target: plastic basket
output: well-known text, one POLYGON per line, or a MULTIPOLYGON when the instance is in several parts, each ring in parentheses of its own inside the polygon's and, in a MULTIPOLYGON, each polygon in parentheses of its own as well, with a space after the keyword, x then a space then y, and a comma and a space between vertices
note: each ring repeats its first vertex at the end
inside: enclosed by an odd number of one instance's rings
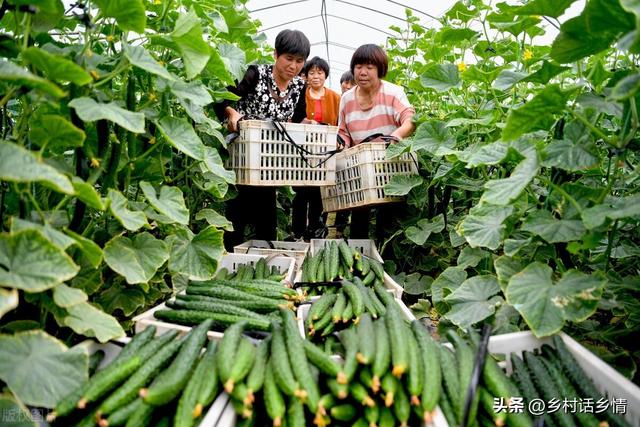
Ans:
MULTIPOLYGON (((295 260, 292 258, 279 256, 273 257, 269 257, 265 255, 249 254, 228 254, 223 256, 219 264, 218 268, 227 268, 228 271, 232 272, 237 270, 238 266, 245 264, 254 265, 261 258, 266 258, 268 267, 275 265, 279 267, 281 271, 287 271, 285 281, 292 282, 295 272, 295 260)), ((166 303, 162 303, 133 318, 136 333, 137 333, 149 326, 155 326, 157 329, 157 333, 162 333, 168 330, 177 330, 181 335, 187 333, 191 330, 190 326, 175 324, 159 320, 154 317, 154 313, 159 310, 167 309, 166 303)), ((224 334, 216 331, 208 331, 207 335, 209 339, 220 340, 224 334)))
POLYGON ((386 145, 382 143, 363 143, 347 149, 336 155, 336 184, 320 188, 324 212, 329 212, 360 207, 401 201, 403 197, 385 196, 384 187, 394 175, 409 175, 417 173, 417 167, 410 153, 405 153, 400 156, 390 160, 386 160, 386 145))
MULTIPOLYGON (((373 240, 369 239, 348 239, 347 242, 348 246, 354 249, 358 249, 363 255, 376 260, 383 264, 384 261, 379 253, 373 240)), ((389 274, 385 272, 384 277, 384 286, 388 289, 392 290, 396 298, 401 298, 403 293, 403 288, 398 283, 393 280, 389 274)), ((333 240, 339 242, 341 239, 311 239, 310 255, 315 255, 318 251, 320 249, 324 247, 333 240)))
POLYGON ((302 242, 268 241, 263 240, 249 240, 234 247, 234 252, 240 254, 278 255, 291 257, 295 259, 296 263, 296 269, 299 270, 310 247, 310 243, 302 242))
MULTIPOLYGON (((565 333, 560 333, 560 336, 575 359, 585 372, 593 381, 598 390, 609 399, 616 398, 625 398, 627 403, 625 419, 633 426, 640 426, 640 388, 627 379, 614 369, 565 333)), ((551 338, 537 338, 529 331, 520 332, 498 335, 490 337, 488 348, 489 352, 496 354, 520 353, 533 350, 540 347, 544 344, 552 344, 551 338)), ((506 366, 507 372, 511 372, 510 361, 507 357, 506 366)), ((578 398, 583 396, 568 396, 578 398)))
POLYGON ((287 132, 296 144, 312 154, 307 154, 286 139, 275 127, 273 123, 268 121, 247 120, 240 122, 238 138, 228 145, 229 157, 225 166, 235 172, 237 184, 257 186, 282 186, 291 185, 322 186, 335 184, 336 157, 326 154, 336 149, 338 128, 334 126, 288 123, 283 123, 287 132))

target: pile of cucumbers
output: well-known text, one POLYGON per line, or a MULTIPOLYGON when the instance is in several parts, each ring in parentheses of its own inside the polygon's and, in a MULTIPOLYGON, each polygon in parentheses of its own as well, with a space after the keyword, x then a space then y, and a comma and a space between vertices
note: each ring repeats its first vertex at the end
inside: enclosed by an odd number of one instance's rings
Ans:
POLYGON ((304 323, 307 336, 314 339, 322 339, 329 336, 335 331, 342 329, 352 323, 357 323, 363 314, 367 313, 374 318, 384 315, 388 304, 395 304, 394 298, 378 281, 371 287, 365 286, 360 278, 354 277, 351 282, 345 279, 337 289, 337 293, 327 293, 312 303, 304 323))
POLYGON ((278 266, 274 265, 269 268, 265 258, 260 258, 258 262, 254 265, 248 264, 240 264, 237 268, 235 272, 229 272, 227 268, 224 267, 218 270, 215 277, 220 279, 233 280, 241 280, 264 279, 280 282, 286 278, 286 271, 282 272, 278 266))
POLYGON ((301 282, 305 283, 303 289, 311 295, 320 295, 326 293, 337 293, 337 288, 327 283, 344 279, 351 280, 355 277, 359 277, 364 285, 371 286, 375 283, 384 283, 384 267, 379 261, 365 256, 357 249, 353 249, 343 240, 339 241, 331 240, 313 256, 307 256, 302 265, 301 282))
POLYGON ((49 418, 55 425, 87 427, 92 426, 108 427, 123 426, 131 427, 160 426, 190 427, 196 425, 203 412, 213 401, 219 393, 218 369, 216 363, 216 341, 209 342, 204 353, 202 350, 212 321, 208 320, 192 329, 186 336, 178 338, 175 330, 155 337, 155 328, 151 327, 134 336, 113 361, 104 368, 98 371, 85 383, 60 401, 49 418))
POLYGON ((198 282, 190 282, 184 294, 178 294, 174 299, 167 301, 166 305, 171 309, 156 310, 153 317, 167 322, 186 325, 195 325, 208 318, 213 321, 213 329, 223 331, 228 327, 239 321, 246 321, 248 330, 259 331, 266 331, 270 329, 271 320, 281 307, 292 309, 306 297, 287 287, 281 282, 268 279, 224 279, 217 276, 213 280, 198 282))

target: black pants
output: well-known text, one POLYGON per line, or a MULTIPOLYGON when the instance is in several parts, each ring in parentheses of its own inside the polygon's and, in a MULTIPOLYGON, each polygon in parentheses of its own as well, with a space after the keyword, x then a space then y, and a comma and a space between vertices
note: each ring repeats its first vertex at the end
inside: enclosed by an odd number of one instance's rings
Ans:
MULTIPOLYGON (((351 210, 351 218, 350 233, 349 237, 353 239, 369 239, 369 229, 372 209, 368 207, 364 207, 351 210)), ((381 245, 388 234, 386 230, 391 228, 394 216, 393 205, 381 205, 376 208, 376 219, 375 240, 378 245, 381 245)))
POLYGON ((254 231, 253 238, 261 240, 276 240, 277 236, 276 187, 262 187, 237 185, 238 193, 236 198, 228 201, 226 215, 233 225, 234 231, 225 233, 225 247, 229 252, 233 252, 233 247, 242 243, 246 240, 245 231, 247 225, 253 226, 254 231))
POLYGON ((295 237, 298 238, 303 237, 308 239, 316 236, 316 232, 324 228, 324 224, 322 212, 322 201, 320 193, 320 187, 292 187, 296 193, 293 200, 292 207, 292 230, 295 237))

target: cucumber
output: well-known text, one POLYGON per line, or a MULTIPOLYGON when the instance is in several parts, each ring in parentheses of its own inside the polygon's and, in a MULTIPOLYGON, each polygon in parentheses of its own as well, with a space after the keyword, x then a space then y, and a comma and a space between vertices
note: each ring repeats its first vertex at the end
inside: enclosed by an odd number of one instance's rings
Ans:
POLYGON ((387 328, 384 319, 379 320, 374 322, 374 329, 376 348, 375 354, 372 366, 372 372, 373 376, 372 383, 372 390, 376 393, 380 390, 380 379, 388 371, 391 361, 391 356, 389 340, 387 328))
POLYGON ((252 368, 247 377, 246 384, 251 394, 261 390, 264 382, 264 373, 269 354, 270 347, 271 343, 270 339, 263 339, 257 347, 255 360, 252 368))
MULTIPOLYGON (((511 379, 515 382, 521 392, 527 403, 535 399, 540 399, 540 395, 537 391, 529 372, 524 363, 514 352, 510 356, 512 371, 511 379)), ((527 412, 529 407, 524 407, 527 412)), ((550 418, 548 414, 546 418, 550 418)))
POLYGON ((78 403, 78 408, 84 408, 88 403, 95 402, 128 378, 140 368, 144 361, 138 356, 135 355, 127 359, 121 361, 112 368, 101 371, 92 378, 89 385, 85 391, 83 397, 78 403))
POLYGON ((363 256, 362 259, 362 264, 361 275, 362 277, 366 277, 371 269, 371 265, 369 259, 369 257, 365 256, 363 256))
POLYGON ((258 262, 256 263, 255 268, 255 278, 258 279, 262 279, 268 276, 267 271, 268 268, 266 262, 265 258, 260 258, 258 262))
POLYGON ((329 310, 338 298, 338 295, 323 295, 321 298, 314 302, 309 310, 307 318, 313 321, 317 320, 329 310))
POLYGON ((143 330, 133 336, 130 342, 125 345, 120 353, 113 360, 109 365, 125 360, 132 356, 148 343, 155 337, 156 331, 156 326, 148 326, 143 330))
POLYGON ((382 264, 377 260, 376 260, 372 258, 370 259, 369 260, 370 266, 378 280, 379 280, 383 282, 384 280, 384 268, 382 264))
POLYGON ((390 408, 386 407, 381 409, 379 427, 395 427, 396 425, 395 418, 390 408))
POLYGON ((226 314, 243 317, 253 318, 268 321, 265 316, 246 309, 241 308, 228 303, 215 303, 204 301, 187 301, 179 299, 173 301, 169 301, 165 304, 170 308, 188 310, 203 311, 215 313, 226 314))
POLYGON ((374 319, 379 317, 378 313, 369 296, 368 289, 362 282, 359 278, 354 278, 353 283, 357 286, 361 293, 366 313, 367 311, 374 319))
POLYGON ((249 374, 254 362, 256 354, 256 348, 251 341, 241 336, 241 338, 235 353, 233 363, 228 378, 224 384, 224 388, 227 393, 231 393, 233 391, 235 384, 241 381, 249 374))
POLYGON ((345 383, 340 383, 336 380, 332 379, 327 379, 327 385, 332 394, 337 398, 341 400, 346 398, 349 394, 349 386, 345 383))
MULTIPOLYGON (((178 294, 175 298, 182 301, 196 301, 232 305, 236 307, 243 308, 254 312, 255 313, 261 313, 266 315, 277 310, 281 304, 280 301, 276 304, 266 308, 259 303, 257 304, 252 301, 246 300, 228 300, 204 295, 194 294, 178 294)), ((286 304, 283 301, 282 304, 286 304)))
POLYGON ((277 309, 282 306, 291 306, 290 302, 284 299, 278 299, 262 297, 237 289, 227 286, 216 286, 208 288, 200 287, 187 287, 186 292, 188 294, 201 295, 228 300, 253 301, 256 303, 260 303, 264 308, 277 309))
POLYGON ((183 344, 184 338, 170 341, 152 356, 121 386, 106 399, 102 403, 99 407, 98 412, 99 416, 108 415, 135 399, 140 389, 147 385, 148 382, 157 375, 163 367, 167 365, 183 344))
POLYGON ((407 427, 409 418, 411 413, 411 407, 408 395, 403 387, 399 386, 396 393, 393 406, 393 410, 396 417, 402 427, 407 427))
POLYGON ((211 340, 208 345, 204 354, 200 359, 196 367, 179 400, 174 419, 174 427, 192 427, 195 423, 195 419, 199 417, 202 413, 203 408, 211 403, 217 393, 219 383, 217 378, 215 354, 218 342, 211 340))
POLYGON ((461 397, 462 403, 458 408, 459 413, 457 415, 458 419, 462 419, 465 401, 471 380, 475 358, 475 353, 469 345, 456 333, 452 330, 448 330, 447 335, 454 348, 457 366, 459 388, 456 395, 461 397))
POLYGON ((384 399, 386 407, 391 407, 393 404, 398 387, 399 388, 400 384, 398 380, 391 372, 387 372, 382 378, 381 383, 381 387, 384 392, 384 399))
POLYGON ((116 427, 125 425, 128 419, 131 418, 132 414, 138 410, 144 403, 141 398, 137 398, 128 404, 122 407, 114 412, 106 419, 106 423, 101 421, 97 424, 101 425, 106 425, 109 427, 116 427))
POLYGON ((338 323, 341 321, 342 317, 341 317, 347 303, 347 297, 342 288, 338 293, 335 301, 331 309, 331 315, 333 323, 338 323))
POLYGON ((234 315, 195 310, 158 310, 153 314, 157 319, 190 326, 199 324, 204 321, 209 319, 213 320, 216 326, 223 327, 231 326, 240 321, 244 321, 247 325, 247 329, 259 331, 268 331, 271 323, 267 320, 262 320, 255 318, 248 318, 234 315))
POLYGON ((479 398, 480 404, 484 411, 493 421, 493 425, 498 426, 504 425, 507 417, 507 412, 506 410, 498 412, 495 412, 494 399, 491 393, 484 387, 479 387, 477 391, 479 398))
POLYGON ((358 249, 355 249, 353 253, 354 263, 354 273, 358 271, 358 274, 362 275, 363 265, 363 257, 361 253, 360 253, 358 249))
POLYGON ((317 406, 320 394, 317 382, 313 380, 311 372, 306 356, 304 348, 303 339, 300 335, 292 312, 288 310, 281 310, 285 340, 290 361, 294 376, 307 393, 307 405, 314 414, 317 410, 317 406))
POLYGON ((346 323, 350 322, 353 318, 354 317, 353 308, 352 302, 348 300, 344 310, 342 314, 342 323, 346 323))
POLYGON ((322 249, 322 255, 320 261, 319 261, 316 273, 316 282, 321 283, 329 280, 326 278, 327 272, 324 259, 325 259, 327 251, 326 247, 323 251, 322 249))
POLYGON ((369 313, 364 313, 361 317, 356 329, 358 340, 358 346, 357 359, 360 364, 367 365, 373 362, 376 348, 375 335, 373 325, 373 321, 369 313))
POLYGON ((127 427, 145 427, 151 425, 152 418, 156 407, 153 405, 144 402, 138 406, 134 412, 133 412, 125 425, 127 427))
MULTIPOLYGON (((333 280, 336 276, 333 275, 332 264, 333 266, 332 259, 332 245, 328 241, 324 248, 323 258, 323 262, 322 262, 325 274, 324 280, 328 282, 333 280)), ((337 270, 336 273, 337 276, 337 270)))
POLYGON ((410 394, 411 401, 411 405, 418 406, 422 405, 420 399, 423 393, 424 388, 425 372, 424 363, 420 349, 412 331, 408 328, 404 328, 407 344, 408 342, 410 367, 407 379, 407 387, 410 394))
POLYGON ((373 391, 373 375, 369 367, 362 367, 364 368, 360 369, 359 375, 359 379, 362 384, 373 391))
POLYGON ((419 321, 415 320, 411 325, 415 337, 422 356, 425 377, 421 401, 423 412, 423 418, 425 422, 430 423, 436 406, 440 397, 442 390, 442 376, 440 360, 440 353, 438 345, 429 334, 425 328, 419 321))
POLYGON ((348 269, 349 271, 353 272, 353 264, 354 262, 353 253, 346 242, 342 239, 338 244, 339 251, 341 260, 348 269))
POLYGON ((182 390, 188 381, 194 369, 203 346, 207 338, 207 333, 213 323, 211 320, 207 320, 191 330, 187 336, 178 354, 167 369, 157 376, 149 388, 140 390, 140 395, 146 403, 156 406, 164 405, 174 399, 182 390))
POLYGON ((388 310, 389 305, 394 305, 395 303, 394 297, 392 296, 382 284, 378 283, 374 284, 374 289, 376 294, 382 303, 383 303, 388 310))
POLYGON ((309 268, 309 282, 319 282, 318 277, 318 272, 322 259, 323 249, 320 249, 315 255, 311 257, 309 268))
POLYGON ((227 268, 225 267, 221 267, 216 273, 214 277, 214 279, 219 279, 226 280, 229 276, 229 272, 227 268))
POLYGON ((220 340, 216 354, 216 368, 223 385, 229 378, 231 370, 233 366, 234 359, 244 331, 247 325, 247 321, 241 321, 232 325, 226 329, 222 339, 220 340))
POLYGON ((368 406, 364 408, 364 412, 365 418, 368 423, 367 425, 370 426, 376 426, 380 418, 381 412, 381 408, 377 405, 375 405, 371 407, 368 406))
POLYGON ((330 273, 332 278, 334 279, 338 277, 340 262, 340 258, 338 244, 334 239, 330 245, 330 273))
POLYGON ((324 373, 332 377, 337 378, 337 377, 341 371, 341 365, 333 359, 319 348, 308 340, 303 340, 306 355, 309 361, 324 373))
POLYGON ((266 367, 264 386, 264 402, 267 413, 273 421, 273 426, 277 427, 282 425, 282 420, 285 414, 286 408, 284 399, 280 392, 274 378, 272 366, 271 362, 269 362, 266 367))
POLYGON ((393 367, 392 373, 400 379, 409 366, 409 351, 408 346, 404 338, 405 336, 403 331, 406 327, 406 325, 398 307, 394 300, 394 304, 388 306, 385 318, 391 347, 391 355, 393 367))
POLYGON ((373 288, 367 286, 366 291, 370 301, 379 317, 384 315, 386 312, 386 308, 385 306, 380 300, 376 294, 373 288))
MULTIPOLYGON (((449 399, 456 420, 460 420, 460 414, 462 414, 462 410, 461 408, 463 404, 462 399, 459 394, 460 387, 455 356, 452 351, 445 347, 441 346, 440 351, 441 370, 443 378, 444 389, 449 399)), ((493 394, 497 396, 502 396, 499 394, 493 394)), ((486 362, 485 364, 485 371, 486 369, 486 362)), ((487 357, 488 360, 491 357, 487 357)))
POLYGON ((376 278, 375 272, 373 270, 369 270, 369 272, 363 277, 362 281, 365 286, 372 286, 376 278))
POLYGON ((342 384, 347 384, 352 380, 356 372, 358 365, 357 359, 358 345, 358 340, 356 332, 352 328, 346 329, 340 332, 340 339, 345 349, 345 352, 343 368, 343 375, 338 375, 338 382, 342 384))
POLYGON ((375 402, 370 396, 366 388, 359 382, 355 381, 350 383, 349 388, 350 393, 356 401, 365 406, 375 406, 375 402))
POLYGON ((353 315, 356 321, 358 320, 364 311, 364 302, 362 294, 359 288, 354 284, 348 281, 342 281, 342 288, 345 292, 352 307, 353 311, 353 315))
POLYGON ((288 404, 287 413, 288 427, 306 427, 305 412, 304 407, 301 401, 297 399, 291 399, 288 404))
POLYGON ((310 328, 308 332, 309 336, 317 335, 318 334, 322 336, 325 332, 328 327, 333 325, 331 321, 331 310, 325 310, 321 318, 314 322, 312 320, 310 328))
POLYGON ((271 362, 274 379, 280 390, 288 396, 293 396, 304 397, 305 395, 300 393, 299 385, 294 376, 288 354, 283 331, 279 324, 274 324, 272 331, 271 354, 271 362))
POLYGON ((330 410, 330 414, 332 418, 338 421, 342 421, 344 422, 352 420, 356 416, 358 412, 354 406, 350 404, 343 404, 334 406, 330 410))

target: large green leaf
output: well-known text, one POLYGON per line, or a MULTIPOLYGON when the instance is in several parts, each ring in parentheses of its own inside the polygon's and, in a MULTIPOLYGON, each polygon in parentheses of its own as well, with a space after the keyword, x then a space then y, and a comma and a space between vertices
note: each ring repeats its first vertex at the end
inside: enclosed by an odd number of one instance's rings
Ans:
POLYGON ((204 219, 209 225, 229 231, 233 231, 233 224, 225 217, 212 209, 205 208, 199 211, 195 216, 195 220, 200 220, 204 219))
POLYGON ((0 288, 0 319, 8 312, 18 307, 19 300, 18 297, 18 291, 15 289, 8 289, 0 288))
POLYGON ((104 248, 104 260, 110 268, 123 276, 129 284, 144 283, 148 282, 156 273, 159 268, 169 259, 169 251, 164 241, 156 239, 154 236, 147 232, 143 232, 135 235, 132 239, 122 236, 116 236, 107 243, 104 248))
POLYGON ((423 87, 433 89, 439 92, 446 91, 456 87, 460 86, 460 78, 458 69, 456 65, 451 63, 443 64, 434 64, 436 63, 428 65, 420 78, 421 83, 423 87))
POLYGON ((580 95, 576 98, 576 102, 588 109, 592 109, 599 113, 604 113, 621 118, 623 110, 621 104, 613 101, 609 101, 602 97, 592 92, 587 92, 580 95))
POLYGON ((564 13, 569 6, 577 0, 533 0, 515 10, 518 15, 535 15, 557 18, 564 14, 564 13))
POLYGON ((76 333, 95 338, 102 343, 118 338, 122 338, 126 335, 123 329, 117 320, 112 316, 105 313, 99 309, 88 303, 84 302, 67 308, 67 315, 64 319, 64 324, 74 330, 76 333))
POLYGON ((455 139, 452 134, 450 129, 446 127, 444 122, 432 120, 422 123, 416 130, 412 147, 414 151, 423 150, 433 155, 447 155, 455 152, 455 139))
POLYGON ((69 179, 55 168, 43 162, 32 152, 18 145, 8 142, 0 141, 0 180, 15 182, 39 182, 52 188, 57 191, 68 194, 74 194, 74 189, 69 179))
POLYGON ((20 402, 12 395, 10 393, 6 394, 0 394, 0 413, 2 416, 3 426, 8 427, 37 427, 39 426, 33 414, 20 402))
POLYGON ((40 292, 72 278, 77 274, 79 268, 63 250, 52 243, 37 230, 29 229, 10 234, 0 234, 0 286, 20 289, 29 292, 40 292))
POLYGON ((46 114, 44 115, 36 115, 30 122, 29 137, 31 142, 44 149, 45 148, 56 154, 61 154, 70 149, 83 146, 85 139, 85 133, 63 117, 56 115, 46 114))
POLYGON ((76 196, 81 200, 88 206, 100 211, 104 211, 106 208, 105 202, 96 190, 94 186, 84 181, 76 176, 72 176, 72 184, 74 188, 76 196))
POLYGON ((145 294, 140 288, 129 286, 122 286, 113 282, 109 288, 102 292, 100 294, 96 301, 107 313, 115 313, 116 310, 120 310, 126 316, 130 316, 139 308, 145 306, 145 294))
POLYGON ((119 27, 125 31, 134 31, 143 35, 146 25, 146 17, 145 8, 143 0, 94 0, 94 3, 100 8, 101 16, 115 18, 119 27))
POLYGON ((84 302, 88 300, 88 297, 85 292, 79 289, 71 287, 63 283, 61 283, 53 288, 53 299, 56 305, 62 308, 67 308, 84 302))
POLYGON ((23 86, 41 91, 50 95, 56 98, 61 98, 65 96, 65 92, 53 83, 41 77, 35 75, 11 62, 4 60, 0 60, 0 81, 5 81, 18 86, 23 86))
POLYGON ((213 277, 217 269, 218 263, 222 256, 224 250, 223 243, 223 232, 210 225, 195 235, 189 229, 181 229, 166 238, 167 242, 170 246, 171 255, 169 261, 169 269, 171 272, 184 274, 191 280, 207 280, 213 277))
POLYGON ((123 44, 123 50, 127 59, 131 64, 148 72, 159 76, 169 80, 174 80, 177 78, 167 70, 164 66, 157 62, 149 52, 142 46, 132 46, 128 44, 123 44))
POLYGON ((46 74, 49 79, 62 82, 70 82, 76 85, 81 86, 91 83, 93 79, 90 74, 81 67, 72 61, 61 56, 51 54, 44 50, 34 47, 30 47, 22 52, 22 56, 25 60, 33 65, 37 69, 46 74))
POLYGON ((509 149, 509 145, 503 141, 499 140, 490 144, 484 145, 475 144, 468 147, 463 151, 457 153, 457 156, 461 161, 466 163, 468 168, 476 167, 482 165, 494 165, 500 163, 507 155, 509 149))
POLYGON ((467 273, 463 268, 457 267, 448 267, 435 279, 431 285, 432 299, 435 308, 442 314, 449 310, 449 305, 445 302, 445 298, 462 284, 467 277, 467 273))
POLYGON ((419 246, 423 245, 432 233, 441 232, 445 227, 443 214, 441 214, 430 220, 426 218, 424 218, 418 221, 415 226, 408 227, 405 231, 405 235, 412 241, 419 246))
POLYGON ((520 81, 526 82, 530 82, 543 84, 547 84, 552 78, 561 73, 567 70, 570 70, 570 67, 562 66, 552 63, 548 61, 544 60, 542 66, 535 72, 527 76, 520 81))
POLYGON ((414 188, 422 184, 424 180, 418 175, 394 175, 391 179, 384 187, 384 191, 386 196, 402 196, 406 195, 414 188))
POLYGON ((490 257, 490 253, 489 252, 479 248, 473 248, 469 246, 465 246, 462 250, 458 256, 457 262, 457 266, 463 268, 476 267, 481 261, 490 257))
POLYGON ((472 247, 486 247, 493 250, 497 249, 501 244, 506 227, 503 223, 505 219, 511 215, 513 211, 513 206, 495 206, 485 205, 472 208, 464 219, 457 227, 458 233, 462 235, 472 247))
POLYGON ((533 179, 538 175, 539 166, 537 156, 534 154, 521 161, 508 178, 491 180, 485 184, 485 191, 481 197, 481 201, 495 205, 504 206, 516 200, 533 179))
POLYGON ((207 87, 199 81, 186 82, 177 80, 179 81, 167 82, 167 86, 171 91, 182 103, 186 102, 200 107, 209 105, 214 101, 207 87))
POLYGON ((199 160, 204 160, 205 148, 200 138, 196 133, 191 124, 185 118, 165 117, 158 123, 158 127, 168 142, 177 149, 192 158, 199 160))
POLYGON ((23 403, 38 407, 53 408, 56 403, 87 380, 89 357, 85 346, 76 346, 69 349, 60 341, 42 331, 38 330, 18 333, 14 335, 0 335, 0 379, 7 383, 8 387, 23 403))
POLYGON ((210 48, 207 42, 203 40, 203 33, 199 18, 192 8, 187 14, 181 14, 178 18, 175 25, 174 30, 170 35, 171 40, 175 43, 182 57, 183 62, 187 79, 192 79, 200 73, 208 63, 210 56, 210 48))
POLYGON ((101 263, 103 258, 103 254, 102 250, 99 245, 92 240, 84 237, 68 229, 65 229, 65 233, 69 235, 73 239, 74 239, 78 247, 85 257, 86 259, 93 268, 97 268, 101 263))
POLYGON ((632 97, 636 95, 636 94, 640 88, 640 73, 634 73, 619 81, 615 86, 612 91, 610 97, 611 99, 619 101, 625 100, 632 97))
POLYGON ((153 186, 149 182, 141 181, 139 185, 148 201, 150 205, 154 207, 158 212, 166 216, 175 222, 186 225, 189 221, 189 211, 186 207, 182 191, 178 187, 170 186, 161 186, 159 197, 153 186))
POLYGON ((76 98, 69 102, 69 106, 75 109, 79 118, 86 122, 91 122, 104 119, 111 121, 128 130, 134 133, 141 133, 145 132, 145 122, 143 113, 133 112, 119 106, 116 102, 104 103, 97 103, 94 99, 87 97, 76 98))
POLYGON ((602 225, 607 219, 615 220, 640 216, 640 193, 631 196, 620 198, 610 198, 606 200, 601 204, 589 208, 582 211, 582 219, 585 225, 588 229, 592 229, 602 225))
POLYGON ((499 281, 502 287, 504 285, 503 291, 506 290, 506 286, 513 275, 523 270, 525 266, 520 260, 511 257, 509 256, 503 255, 494 260, 494 268, 499 281))
POLYGON ((503 302, 502 298, 497 295, 501 289, 495 276, 491 275, 474 276, 466 280, 456 289, 449 295, 444 300, 451 305, 451 309, 446 313, 445 317, 461 328, 466 329, 472 325, 481 321, 494 314, 497 306, 503 302))
POLYGON ((503 70, 498 76, 493 85, 494 88, 502 91, 506 91, 510 89, 517 83, 527 77, 527 74, 510 70, 503 70))
POLYGON ((537 262, 528 265, 525 269, 511 277, 506 293, 507 300, 523 317, 532 331, 537 337, 548 336, 561 330, 566 320, 577 321, 584 320, 594 312, 600 298, 604 282, 597 278, 574 270, 567 271, 555 285, 552 280, 553 270, 548 266, 537 262))
POLYGON ((549 166, 571 171, 576 171, 594 168, 598 166, 600 159, 597 147, 593 142, 581 140, 582 141, 573 141, 565 139, 566 140, 557 140, 550 143, 545 149, 546 156, 543 165, 549 167, 549 166))
POLYGON ((478 37, 479 33, 468 28, 459 28, 445 27, 436 34, 436 41, 441 42, 445 44, 456 45, 463 41, 472 40, 478 37))
POLYGON ((143 212, 130 210, 128 207, 128 201, 118 190, 110 189, 108 194, 109 208, 114 217, 123 225, 123 227, 130 231, 135 231, 144 226, 148 226, 147 220, 145 215, 143 212))
POLYGON ((586 231, 585 227, 580 220, 561 220, 554 218, 552 214, 548 211, 537 210, 528 215, 522 226, 522 230, 527 231, 539 236, 549 243, 566 242, 577 240, 581 238, 586 231))
POLYGON ((217 47, 217 51, 227 70, 230 72, 234 79, 239 81, 243 78, 246 67, 246 59, 245 52, 234 44, 224 43, 220 43, 217 47))
POLYGON ((15 217, 11 221, 11 233, 14 234, 19 231, 30 229, 37 230, 53 244, 61 249, 65 250, 76 243, 74 240, 67 236, 62 232, 56 229, 49 224, 41 224, 35 223, 15 217))
POLYGON ((210 172, 220 178, 225 182, 229 184, 235 184, 236 177, 234 171, 228 170, 224 168, 224 164, 218 150, 212 147, 204 147, 204 157, 203 164, 206 170, 210 172))
POLYGON ((507 119, 507 123, 502 133, 503 140, 512 140, 524 134, 535 130, 542 129, 547 130, 553 122, 553 115, 561 112, 564 108, 569 98, 570 92, 561 90, 559 85, 553 84, 546 87, 536 95, 533 99, 522 106, 511 111, 507 119))

